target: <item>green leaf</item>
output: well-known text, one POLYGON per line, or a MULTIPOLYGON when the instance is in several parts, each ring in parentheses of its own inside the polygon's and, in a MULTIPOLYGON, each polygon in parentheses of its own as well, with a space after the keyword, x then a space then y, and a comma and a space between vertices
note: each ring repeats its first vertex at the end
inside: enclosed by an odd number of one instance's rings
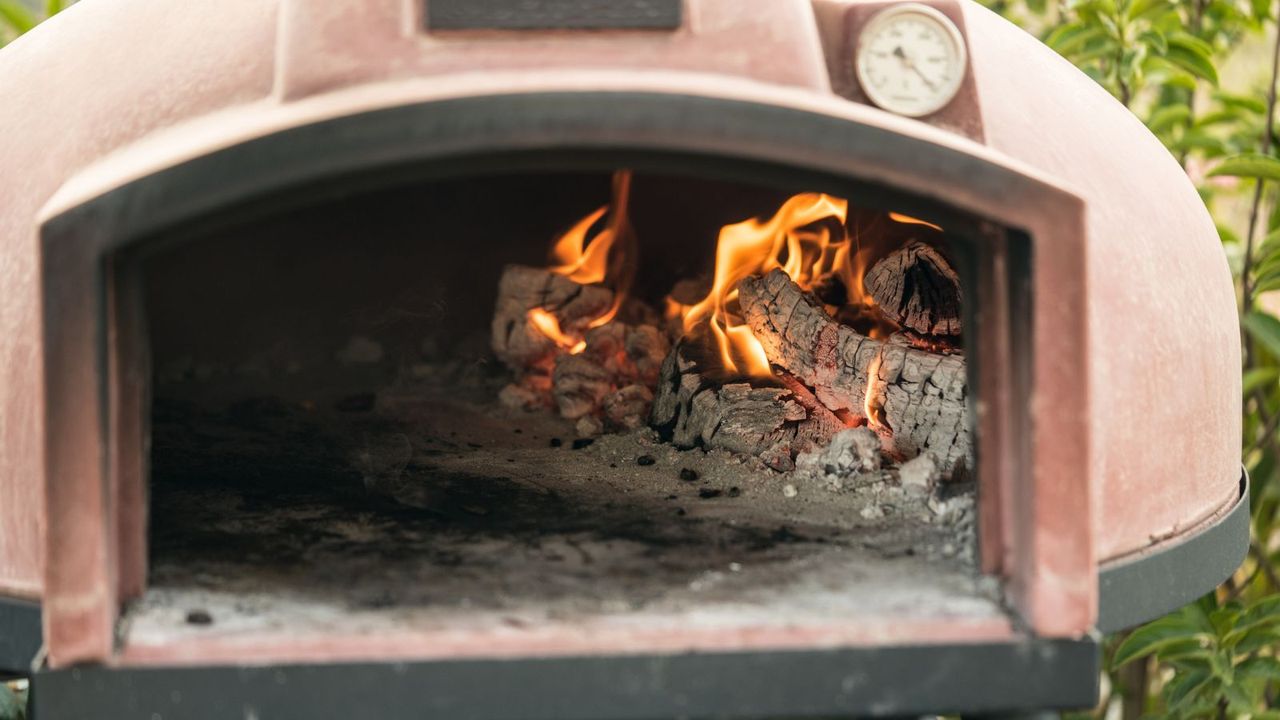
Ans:
POLYGON ((1172 34, 1169 39, 1171 45, 1175 45, 1186 48, 1198 54, 1210 59, 1214 56, 1214 48, 1207 42, 1196 36, 1186 32, 1179 31, 1172 34))
POLYGON ((1274 157, 1257 153, 1245 153, 1226 158, 1208 173, 1211 176, 1228 176, 1280 181, 1280 161, 1274 157))
POLYGON ((24 33, 35 27, 38 21, 34 14, 16 0, 0 0, 0 23, 5 24, 18 34, 24 33))
POLYGON ((1089 26, 1082 23, 1071 23, 1059 27, 1047 36, 1043 42, 1063 56, 1069 56, 1097 41, 1107 39, 1107 34, 1104 29, 1096 26, 1089 26))
POLYGON ((1250 96, 1238 95, 1221 91, 1213 92, 1213 98, 1221 105, 1225 108, 1248 111, 1256 115, 1264 115, 1266 111, 1266 106, 1264 102, 1258 98, 1250 96))
POLYGON ((1212 676, 1207 670, 1179 673, 1165 687, 1165 697, 1170 710, 1184 706, 1195 697, 1198 692, 1214 680, 1212 676))
POLYGON ((1272 262, 1272 266, 1267 272, 1259 272, 1251 288, 1254 297, 1280 289, 1280 261, 1272 262))
POLYGON ((1168 42, 1164 34, 1155 29, 1145 31, 1138 36, 1138 41, 1152 48, 1158 55, 1162 55, 1166 53, 1168 49, 1168 42))
POLYGON ((1235 627, 1237 620, 1241 615, 1242 610, 1238 603, 1222 607, 1210 613, 1210 621, 1215 631, 1219 637, 1223 637, 1235 627))
POLYGON ((1268 350, 1274 356, 1280 359, 1280 320, 1269 314, 1254 311, 1242 317, 1242 323, 1251 336, 1268 350))
POLYGON ((1208 154, 1221 154, 1226 152, 1226 145, 1221 139, 1201 130, 1192 129, 1185 132, 1170 146, 1174 151, 1197 150, 1203 151, 1208 154))
POLYGON ((1135 0, 1132 2, 1128 3, 1124 13, 1127 20, 1131 21, 1148 13, 1155 13, 1162 14, 1169 11, 1171 7, 1167 0, 1135 0))
POLYGON ((1231 631, 1224 636, 1224 643, 1234 644, 1242 640, 1248 635, 1261 629, 1272 627, 1280 624, 1280 594, 1262 598, 1248 607, 1239 617, 1231 631))
POLYGON ((1203 636, 1193 636, 1167 644, 1155 652, 1157 660, 1163 663, 1176 665, 1182 668, 1192 669, 1197 668, 1207 668, 1211 666, 1211 656, 1216 654, 1203 636))
POLYGON ((1247 659, 1237 665, 1237 675, 1243 679, 1280 680, 1280 661, 1273 657, 1259 656, 1247 659))
POLYGON ((1280 257, 1280 228, 1269 231, 1260 244, 1257 252, 1260 257, 1269 258, 1273 256, 1280 257))
POLYGON ((1228 109, 1205 113, 1196 119, 1194 126, 1198 128, 1206 128, 1229 123, 1238 122, 1240 118, 1239 112, 1228 109))
POLYGON ((1175 36, 1169 39, 1169 48, 1162 58, 1167 62, 1195 76, 1206 80, 1216 86, 1219 81, 1217 71, 1210 54, 1200 52, 1199 48, 1186 42, 1184 38, 1175 36))
POLYGON ((1264 278, 1280 273, 1280 255, 1272 254, 1268 254, 1258 263, 1254 272, 1255 280, 1259 281, 1264 278))
POLYGON ((45 15, 46 19, 55 15, 63 10, 66 6, 63 0, 46 0, 45 5, 45 15))
POLYGON ((1232 714, 1237 715, 1250 713, 1256 706, 1260 704, 1260 698, 1253 698, 1242 688, 1238 684, 1232 683, 1226 683, 1222 689, 1224 695, 1228 701, 1228 708, 1236 712, 1232 714))
POLYGON ((1153 133, 1160 133, 1177 126, 1184 125, 1191 118, 1191 108, 1184 104, 1175 104, 1161 107, 1155 110, 1148 119, 1146 124, 1153 133))
POLYGON ((1274 626, 1253 631, 1233 647, 1233 651, 1238 654, 1249 654, 1265 648, 1271 648, 1280 644, 1280 627, 1274 626))
POLYGON ((1280 380, 1280 367, 1269 367, 1265 368, 1253 368, 1246 371, 1243 377, 1243 395, 1247 397, 1251 395, 1255 390, 1268 386, 1275 386, 1280 380))
MULTIPOLYGON (((1086 66, 1093 61, 1102 58, 1111 58, 1115 56, 1118 46, 1115 41, 1108 37, 1098 42, 1094 43, 1088 48, 1075 53, 1071 58, 1074 63, 1078 66, 1086 66)), ((1089 67, 1085 69, 1087 73, 1094 68, 1089 67)))
POLYGON ((1170 71, 1163 81, 1164 86, 1171 88, 1175 88, 1184 90, 1188 92, 1194 92, 1198 90, 1198 86, 1199 80, 1193 75, 1175 67, 1163 57, 1153 59, 1166 69, 1170 71))
POLYGON ((1133 660, 1153 654, 1164 648, 1191 640, 1211 639, 1206 628, 1202 628, 1188 619, 1183 612, 1162 618, 1131 632, 1116 649, 1112 661, 1112 667, 1117 668, 1133 660))

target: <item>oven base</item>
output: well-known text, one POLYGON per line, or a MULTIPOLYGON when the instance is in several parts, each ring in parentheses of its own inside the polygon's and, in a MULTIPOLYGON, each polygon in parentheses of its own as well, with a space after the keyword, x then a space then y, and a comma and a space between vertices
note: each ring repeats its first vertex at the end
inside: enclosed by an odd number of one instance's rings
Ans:
POLYGON ((1100 655, 1096 639, 1072 640, 1031 639, 999 644, 939 645, 776 652, 595 657, 243 667, 125 668, 88 667, 42 672, 33 679, 34 716, 40 720, 87 717, 270 718, 274 720, 353 717, 481 719, 485 718, 624 719, 636 718, 902 716, 936 712, 979 714, 1087 707, 1097 702, 1100 655))
POLYGON ((42 642, 42 622, 40 605, 33 601, 0 597, 0 678, 7 674, 20 675, 28 673, 41 648, 42 642))
POLYGON ((1218 585, 1241 565, 1248 551, 1250 531, 1250 487, 1247 471, 1242 470, 1239 496, 1230 510, 1195 530, 1168 540, 1149 551, 1104 563, 1099 572, 1099 614, 1097 626, 1100 631, 1108 633, 1145 623, 1189 603, 1218 585))

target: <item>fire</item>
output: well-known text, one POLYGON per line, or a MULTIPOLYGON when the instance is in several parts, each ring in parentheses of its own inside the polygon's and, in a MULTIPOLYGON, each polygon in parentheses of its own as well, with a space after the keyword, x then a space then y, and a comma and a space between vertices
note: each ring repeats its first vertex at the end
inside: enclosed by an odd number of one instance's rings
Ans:
POLYGON ((873 429, 880 429, 883 425, 879 418, 879 409, 873 401, 883 383, 879 376, 882 360, 882 351, 878 351, 868 366, 868 380, 864 400, 864 413, 869 427, 873 429))
MULTIPOLYGON (((633 242, 628 217, 631 171, 621 170, 614 173, 611 202, 588 214, 577 222, 554 243, 551 252, 551 271, 582 285, 604 283, 610 285, 613 292, 613 303, 604 313, 584 323, 586 329, 599 327, 613 320, 627 297, 635 268, 629 245, 633 242), (591 229, 607 214, 608 220, 604 227, 588 238, 591 229)), ((562 329, 556 316, 544 308, 536 308, 528 312, 528 323, 571 354, 581 353, 586 347, 585 340, 562 329)))
POLYGON ((925 226, 937 231, 942 232, 943 228, 933 223, 906 215, 894 212, 891 212, 887 215, 894 221, 905 224, 912 224, 925 226))
POLYGON ((608 254, 613 245, 614 235, 607 227, 588 241, 586 237, 588 232, 608 210, 609 206, 605 205, 581 219, 555 243, 551 251, 552 259, 557 263, 551 270, 581 284, 592 284, 602 282, 606 275, 608 254))
POLYGON ((724 367, 728 372, 755 377, 766 377, 772 374, 764 349, 737 312, 737 285, 743 278, 780 268, 800 286, 808 291, 823 277, 834 275, 844 284, 850 304, 869 305, 870 301, 863 291, 862 278, 868 259, 867 254, 847 231, 848 204, 846 200, 822 193, 802 193, 790 197, 769 220, 752 219, 723 227, 718 238, 712 287, 706 298, 691 306, 681 306, 669 301, 668 310, 683 312, 683 329, 688 336, 707 328, 714 340, 724 367))
POLYGON ((538 307, 529 311, 527 315, 528 321, 544 335, 552 340, 560 347, 566 350, 571 354, 577 354, 583 351, 586 346, 585 340, 577 339, 569 336, 562 331, 556 316, 545 310, 538 307))
MULTIPOLYGON (((722 227, 718 235, 711 289, 702 300, 687 306, 668 296, 664 315, 673 321, 678 319, 684 335, 712 343, 727 373, 757 378, 773 375, 765 350, 741 317, 737 286, 747 276, 764 274, 778 267, 805 290, 811 290, 835 277, 844 288, 844 299, 829 312, 852 312, 856 318, 876 317, 875 304, 863 287, 863 277, 871 259, 871 248, 862 245, 858 233, 849 231, 849 203, 844 199, 822 193, 799 193, 788 198, 770 219, 754 218, 722 227)), ((614 175, 612 201, 583 217, 552 245, 550 270, 581 284, 604 283, 614 289, 613 305, 600 316, 564 329, 554 314, 543 307, 528 312, 529 323, 565 351, 575 355, 586 347, 580 332, 611 322, 627 296, 635 266, 631 245, 634 241, 627 218, 631 172, 620 171, 614 175)), ((880 359, 877 355, 869 383, 865 412, 871 424, 877 426, 871 405, 880 359)), ((892 221, 942 230, 933 223, 897 213, 888 213, 892 221)), ((880 320, 868 332, 871 337, 883 337, 886 321, 880 320)))

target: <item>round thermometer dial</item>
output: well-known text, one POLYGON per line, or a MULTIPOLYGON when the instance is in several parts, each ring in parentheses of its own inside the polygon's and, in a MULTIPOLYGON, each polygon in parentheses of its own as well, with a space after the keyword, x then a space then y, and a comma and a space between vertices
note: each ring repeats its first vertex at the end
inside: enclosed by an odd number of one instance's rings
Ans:
POLYGON ((956 96, 966 72, 966 49, 960 32, 951 20, 935 9, 921 4, 908 3, 890 7, 878 13, 865 25, 859 36, 855 65, 857 78, 868 98, 879 107, 901 115, 916 117, 927 115, 941 109, 956 96))

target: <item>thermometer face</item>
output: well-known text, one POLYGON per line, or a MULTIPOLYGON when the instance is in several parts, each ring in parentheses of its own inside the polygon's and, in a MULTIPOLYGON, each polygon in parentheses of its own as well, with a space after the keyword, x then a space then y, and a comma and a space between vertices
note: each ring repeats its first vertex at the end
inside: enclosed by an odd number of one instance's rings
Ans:
POLYGON ((879 107, 906 116, 917 117, 929 114, 943 108, 958 92, 966 70, 966 51, 960 31, 945 15, 930 7, 913 3, 891 6, 875 15, 860 32, 855 64, 857 78, 868 98, 879 107))

